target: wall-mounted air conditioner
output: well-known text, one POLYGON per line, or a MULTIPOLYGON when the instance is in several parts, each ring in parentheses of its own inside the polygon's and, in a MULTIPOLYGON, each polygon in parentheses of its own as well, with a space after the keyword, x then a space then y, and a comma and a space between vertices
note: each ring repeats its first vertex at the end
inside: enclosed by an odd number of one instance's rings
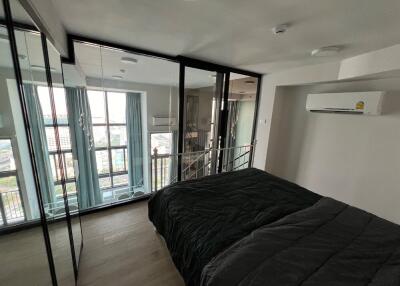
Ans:
POLYGON ((153 126, 176 126, 176 118, 171 117, 155 116, 153 118, 153 126))
POLYGON ((306 107, 307 111, 314 112, 337 113, 357 114, 364 115, 381 115, 382 103, 385 92, 379 91, 374 91, 372 92, 358 92, 336 93, 330 93, 310 94, 307 96, 306 107))

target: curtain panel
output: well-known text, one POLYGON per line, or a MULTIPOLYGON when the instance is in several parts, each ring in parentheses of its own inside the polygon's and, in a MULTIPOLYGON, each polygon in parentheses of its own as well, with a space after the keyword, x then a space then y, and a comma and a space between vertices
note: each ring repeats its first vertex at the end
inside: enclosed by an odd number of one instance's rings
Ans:
POLYGON ((38 95, 36 86, 31 84, 24 84, 23 87, 26 103, 32 137, 33 148, 36 161, 36 166, 42 195, 45 207, 52 207, 56 200, 53 178, 51 167, 45 128, 44 118, 38 95))
POLYGON ((126 98, 126 121, 127 125, 128 147, 128 169, 129 185, 131 192, 138 196, 141 192, 138 194, 134 193, 135 188, 143 186, 143 149, 142 130, 141 107, 141 93, 127 93, 126 98))
POLYGON ((73 88, 71 87, 66 87, 66 98, 68 113, 69 114, 68 119, 70 130, 73 156, 74 160, 78 160, 78 166, 79 174, 77 179, 78 199, 80 208, 84 209, 96 206, 103 203, 102 195, 100 190, 99 183, 95 152, 93 144, 93 136, 91 115, 88 97, 86 88, 80 87, 73 88))

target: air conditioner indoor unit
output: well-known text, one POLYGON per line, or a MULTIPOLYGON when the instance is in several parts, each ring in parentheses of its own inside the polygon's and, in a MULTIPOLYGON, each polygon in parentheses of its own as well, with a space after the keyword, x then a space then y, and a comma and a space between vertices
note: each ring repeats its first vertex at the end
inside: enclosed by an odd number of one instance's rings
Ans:
POLYGON ((176 124, 176 118, 172 117, 158 116, 154 116, 153 119, 153 126, 175 126, 176 124))
POLYGON ((372 92, 357 92, 335 93, 308 94, 306 104, 307 111, 314 112, 337 113, 357 114, 364 115, 381 115, 382 103, 385 92, 379 91, 374 91, 372 92))

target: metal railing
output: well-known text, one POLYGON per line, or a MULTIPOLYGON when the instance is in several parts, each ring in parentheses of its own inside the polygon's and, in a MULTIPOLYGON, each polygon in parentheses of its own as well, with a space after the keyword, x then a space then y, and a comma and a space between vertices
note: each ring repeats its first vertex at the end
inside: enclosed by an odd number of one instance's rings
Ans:
POLYGON ((4 226, 20 222, 25 221, 26 217, 25 215, 24 208, 19 190, 13 190, 11 191, 4 191, 0 193, 0 225, 4 226))
POLYGON ((202 177, 218 173, 218 165, 222 166, 221 172, 233 171, 251 167, 251 160, 253 145, 245 145, 243 146, 224 148, 211 148, 200 151, 172 154, 158 154, 157 147, 153 151, 153 155, 151 155, 150 165, 151 171, 151 191, 153 192, 178 181, 177 171, 178 161, 181 160, 181 180, 183 181, 202 177))

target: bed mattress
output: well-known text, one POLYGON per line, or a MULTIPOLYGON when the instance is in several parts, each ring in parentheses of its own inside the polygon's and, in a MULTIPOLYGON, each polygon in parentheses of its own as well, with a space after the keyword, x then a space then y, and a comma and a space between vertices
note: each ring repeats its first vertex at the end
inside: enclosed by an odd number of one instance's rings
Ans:
POLYGON ((329 198, 323 197, 299 186, 259 170, 250 168, 244 170, 205 177, 197 180, 176 183, 155 193, 149 202, 149 217, 158 231, 164 238, 176 266, 188 286, 276 285, 400 285, 400 227, 366 212, 329 198))

